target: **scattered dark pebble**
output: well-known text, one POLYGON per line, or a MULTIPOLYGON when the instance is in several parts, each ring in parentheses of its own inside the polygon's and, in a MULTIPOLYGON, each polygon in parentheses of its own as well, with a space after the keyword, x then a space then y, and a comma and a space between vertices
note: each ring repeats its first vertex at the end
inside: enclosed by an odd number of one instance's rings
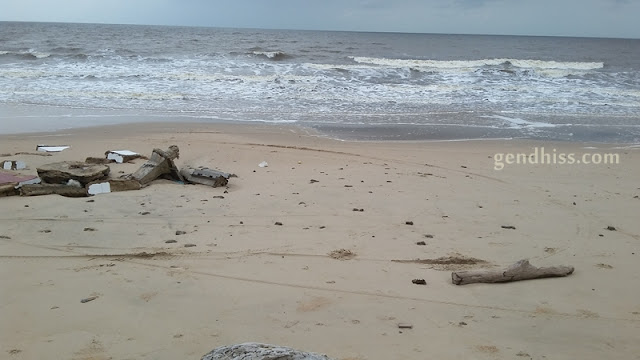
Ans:
POLYGON ((51 230, 45 229, 46 230, 41 230, 38 232, 45 233, 51 233, 51 230))
POLYGON ((320 181, 313 179, 312 179, 311 178, 310 183, 316 183, 320 181))
POLYGON ((413 279, 412 282, 413 284, 420 285, 425 285, 427 284, 425 280, 423 279, 413 279))
POLYGON ((82 230, 85 231, 98 231, 94 228, 88 227, 86 227, 82 230))
POLYGON ((148 215, 151 213, 147 211, 144 212, 141 212, 140 215, 148 215))
POLYGON ((507 226, 503 225, 502 227, 501 225, 501 228, 506 229, 511 229, 515 230, 517 228, 514 226, 509 226, 511 225, 507 226))
POLYGON ((23 206, 28 208, 29 206, 30 205, 25 205, 23 206))
POLYGON ((467 166, 461 165, 461 168, 465 168, 466 170, 467 166))
POLYGON ((597 235, 600 237, 604 237, 604 235, 602 234, 597 235))
POLYGON ((86 202, 91 203, 96 201, 92 199, 91 199, 86 201, 86 202))
POLYGON ((304 202, 299 202, 298 206, 299 205, 306 205, 306 203, 304 202))
POLYGON ((173 240, 166 240, 165 243, 177 243, 177 241, 172 239, 173 240))
POLYGON ((226 189, 223 193, 227 194, 228 192, 226 189))
POLYGON ((244 224, 243 221, 240 221, 240 224, 244 224))
POLYGON ((175 232, 175 235, 183 235, 187 233, 184 231, 179 230, 175 232))
POLYGON ((324 229, 327 227, 325 226, 320 226, 319 229, 324 229))
POLYGON ((350 188, 354 186, 351 185, 344 185, 345 188, 350 188))
POLYGON ((275 222, 275 224, 273 225, 281 226, 284 224, 281 222, 275 222))
POLYGON ((460 327, 461 326, 464 326, 468 324, 465 322, 459 322, 460 327))
POLYGON ((434 236, 430 234, 425 234, 424 237, 427 238, 433 238, 434 236))
POLYGON ((224 196, 223 196, 217 195, 219 196, 213 196, 214 199, 224 199, 224 196))
POLYGON ((399 325, 398 323, 398 328, 403 329, 412 329, 414 325, 405 323, 400 323, 399 325))
POLYGON ((392 183, 392 181, 388 180, 389 181, 385 181, 388 183, 392 183))
POLYGON ((422 241, 420 241, 416 243, 416 245, 420 245, 422 246, 426 245, 426 242, 422 241))
POLYGON ((94 300, 98 298, 97 296, 90 296, 92 297, 85 298, 81 300, 81 303, 86 303, 94 300))
POLYGON ((196 245, 197 244, 192 244, 188 243, 190 244, 185 244, 184 247, 195 247, 196 245))
POLYGON ((573 202, 573 205, 576 205, 576 202, 573 202))
POLYGON ((414 225, 413 221, 406 221, 405 224, 408 225, 414 225))
POLYGON ((0 235, 0 239, 11 239, 11 237, 4 235, 0 235))
POLYGON ((606 230, 613 231, 617 231, 617 229, 615 227, 611 226, 607 226, 606 230))

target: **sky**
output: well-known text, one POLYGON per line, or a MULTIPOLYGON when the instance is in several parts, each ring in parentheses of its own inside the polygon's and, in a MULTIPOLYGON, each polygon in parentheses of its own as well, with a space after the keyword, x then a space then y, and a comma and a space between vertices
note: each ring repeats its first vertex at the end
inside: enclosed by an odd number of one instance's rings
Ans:
POLYGON ((0 0, 0 21, 32 21, 168 25, 256 28, 431 33, 604 37, 640 38, 640 0, 0 0))

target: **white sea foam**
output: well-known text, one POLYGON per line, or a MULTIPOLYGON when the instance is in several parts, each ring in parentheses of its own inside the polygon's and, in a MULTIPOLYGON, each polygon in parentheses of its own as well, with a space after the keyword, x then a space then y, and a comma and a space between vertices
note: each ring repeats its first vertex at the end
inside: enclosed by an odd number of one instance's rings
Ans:
POLYGON ((489 115, 480 117, 487 118, 492 118, 502 120, 506 122, 509 125, 508 128, 516 129, 529 128, 547 128, 556 127, 557 125, 548 123, 527 121, 519 118, 513 118, 497 115, 489 115))
POLYGON ((494 59, 466 60, 438 60, 404 59, 379 58, 369 57, 358 57, 352 56, 351 59, 358 63, 371 64, 392 67, 415 68, 450 69, 476 69, 485 66, 496 66, 506 64, 510 64, 515 67, 527 69, 562 69, 566 70, 571 69, 588 71, 589 70, 600 69, 604 67, 604 63, 600 62, 565 62, 549 61, 530 59, 508 59, 504 58, 494 59))

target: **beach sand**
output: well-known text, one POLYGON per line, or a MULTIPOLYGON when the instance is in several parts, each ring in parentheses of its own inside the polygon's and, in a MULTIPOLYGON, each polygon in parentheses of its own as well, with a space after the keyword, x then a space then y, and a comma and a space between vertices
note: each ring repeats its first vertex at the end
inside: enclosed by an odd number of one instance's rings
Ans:
MULTIPOLYGON (((48 156, 22 154, 0 157, 5 160, 25 160, 32 175, 40 164, 103 155, 106 150, 130 149, 149 156, 153 148, 181 147, 178 165, 203 165, 236 174, 226 189, 182 184, 160 179, 142 190, 98 195, 88 199, 53 196, 0 198, 0 359, 197 359, 215 347, 250 341, 272 343, 325 354, 335 359, 640 359, 640 221, 639 149, 597 145, 598 149, 585 149, 585 144, 524 141, 408 142, 349 142, 332 140, 298 127, 248 125, 151 123, 67 130, 55 133, 0 136, 0 155, 34 151, 36 144, 71 145, 70 149, 48 156), (526 257, 535 266, 572 265, 576 271, 568 277, 497 284, 452 285, 451 271, 469 269, 499 269, 526 257), (498 172, 494 168, 494 153, 529 152, 540 146, 564 152, 619 152, 618 165, 511 165, 498 172), (411 263, 392 260, 435 259, 448 256, 476 258, 477 265, 411 263), (426 285, 413 285, 412 279, 425 279, 426 285), (412 329, 398 329, 398 323, 412 324, 412 329), (82 304, 81 299, 98 297, 82 304), (264 160, 269 167, 257 167, 264 160)), ((138 159, 132 164, 110 164, 113 175, 134 172, 145 160, 138 159)))

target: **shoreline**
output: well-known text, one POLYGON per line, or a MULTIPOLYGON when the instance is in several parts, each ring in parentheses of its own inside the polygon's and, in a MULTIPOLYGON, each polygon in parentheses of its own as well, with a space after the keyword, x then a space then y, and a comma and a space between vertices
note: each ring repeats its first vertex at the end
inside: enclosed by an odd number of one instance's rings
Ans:
POLYGON ((640 137, 631 137, 623 141, 618 132, 624 130, 615 126, 610 129, 604 125, 598 133, 601 138, 597 139, 586 130, 593 126, 577 125, 573 131, 584 133, 575 138, 573 132, 568 132, 570 128, 560 131, 565 125, 552 128, 563 134, 555 138, 548 138, 537 133, 540 129, 528 126, 499 128, 450 124, 357 124, 319 123, 288 120, 282 121, 225 119, 201 115, 181 113, 167 113, 151 110, 129 109, 93 109, 62 107, 48 105, 0 104, 0 135, 38 134, 44 132, 62 132, 74 129, 121 125, 152 124, 156 123, 169 124, 183 124, 187 126, 201 125, 259 126, 263 125, 276 127, 293 126, 324 137, 342 141, 371 142, 410 142, 491 140, 521 140, 576 143, 609 144, 640 144, 640 137))

